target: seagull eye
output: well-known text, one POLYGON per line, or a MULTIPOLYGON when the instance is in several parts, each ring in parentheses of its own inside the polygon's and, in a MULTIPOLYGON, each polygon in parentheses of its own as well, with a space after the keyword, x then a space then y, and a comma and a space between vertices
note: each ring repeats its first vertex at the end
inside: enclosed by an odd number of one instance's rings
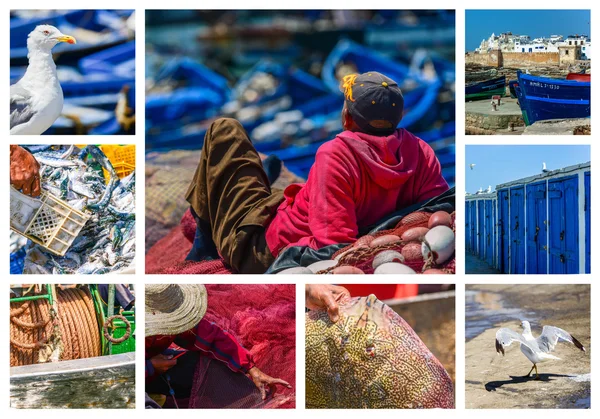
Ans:
POLYGON ((45 35, 49 35, 50 33, 48 30, 44 30, 43 32, 45 35))

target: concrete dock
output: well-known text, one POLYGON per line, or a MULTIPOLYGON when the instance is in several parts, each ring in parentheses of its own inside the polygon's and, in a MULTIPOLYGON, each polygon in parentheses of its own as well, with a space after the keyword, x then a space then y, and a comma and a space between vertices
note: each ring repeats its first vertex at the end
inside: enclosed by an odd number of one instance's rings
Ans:
POLYGON ((466 134, 477 135, 519 135, 523 133, 525 124, 517 100, 509 97, 502 97, 500 107, 495 111, 492 108, 491 99, 487 99, 468 102, 465 103, 466 115, 465 126, 466 134))
POLYGON ((539 121, 525 128, 523 134, 528 135, 591 135, 591 118, 576 118, 572 119, 558 119, 539 121))

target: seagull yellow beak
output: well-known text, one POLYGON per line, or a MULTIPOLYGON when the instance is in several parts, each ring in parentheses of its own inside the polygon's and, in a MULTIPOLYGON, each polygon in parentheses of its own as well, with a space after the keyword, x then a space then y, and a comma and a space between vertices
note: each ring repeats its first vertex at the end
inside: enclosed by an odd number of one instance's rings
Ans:
POLYGON ((76 40, 74 37, 66 35, 64 35, 59 37, 56 39, 60 42, 65 42, 71 44, 76 44, 76 40))

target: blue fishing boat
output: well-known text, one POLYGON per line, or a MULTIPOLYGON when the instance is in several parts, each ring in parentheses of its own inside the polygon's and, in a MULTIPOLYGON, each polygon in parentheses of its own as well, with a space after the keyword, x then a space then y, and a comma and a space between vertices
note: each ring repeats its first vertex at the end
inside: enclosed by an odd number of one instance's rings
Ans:
POLYGON ((503 76, 492 79, 465 85, 465 100, 473 100, 488 99, 496 95, 504 96, 506 89, 506 78, 503 76))
POLYGON ((126 42, 129 38, 126 29, 126 19, 131 16, 134 10, 54 10, 49 13, 31 17, 11 17, 10 22, 10 58, 12 64, 27 64, 27 38, 29 34, 37 25, 46 24, 57 26, 63 33, 74 35, 79 28, 86 31, 85 39, 80 37, 75 45, 58 45, 53 49, 53 53, 61 55, 61 62, 66 62, 80 58, 94 51, 126 42))
POLYGON ((332 51, 324 62, 322 70, 322 79, 331 92, 342 95, 339 89, 339 81, 335 74, 340 65, 348 65, 354 67, 359 74, 370 71, 376 71, 386 75, 396 81, 403 91, 405 103, 405 114, 398 127, 413 129, 428 127, 437 119, 436 103, 439 91, 442 84, 441 80, 437 77, 429 79, 417 72, 411 72, 408 66, 394 61, 375 51, 348 40, 341 40, 332 51))
POLYGON ((524 114, 525 123, 529 125, 541 120, 575 118, 583 118, 590 117, 590 112, 591 93, 590 82, 585 82, 538 77, 517 72, 518 82, 518 92, 519 103, 524 114))
MULTIPOLYGON (((204 67, 203 77, 196 79, 197 87, 179 88, 170 93, 148 95, 146 102, 146 142, 148 148, 180 147, 185 148, 200 148, 211 118, 222 116, 236 116, 249 133, 262 124, 272 120, 280 112, 294 110, 302 112, 304 118, 310 118, 318 114, 328 114, 332 100, 330 93, 321 80, 301 70, 266 60, 262 60, 243 75, 232 89, 220 95, 215 90, 215 86, 223 86, 213 80, 225 79, 204 67), (252 86, 256 76, 271 75, 276 83, 262 94, 246 97, 245 92, 252 86), (231 109, 236 109, 241 106, 255 110, 242 117, 233 113, 231 109), (213 84, 207 84, 209 74, 213 84), (231 98, 226 103, 225 98, 231 98)), ((341 110, 342 102, 340 98, 337 102, 337 107, 341 110)), ((257 143, 257 150, 262 151, 262 144, 257 143)), ((280 140, 275 140, 272 145, 277 144, 280 140)), ((189 81, 189 73, 184 74, 189 81)))
POLYGON ((510 80, 508 83, 510 94, 511 98, 517 98, 516 92, 515 89, 515 85, 518 85, 518 81, 516 80, 510 80))

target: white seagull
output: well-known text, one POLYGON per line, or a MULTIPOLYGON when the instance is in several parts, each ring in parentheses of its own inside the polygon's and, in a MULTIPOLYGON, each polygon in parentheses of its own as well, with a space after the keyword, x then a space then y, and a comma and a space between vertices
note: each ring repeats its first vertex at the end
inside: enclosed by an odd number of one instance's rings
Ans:
POLYGON ((63 93, 57 75, 56 68, 51 51, 54 46, 61 42, 75 44, 76 40, 72 36, 64 35, 56 27, 48 25, 39 25, 29 34, 27 42, 29 63, 25 75, 15 84, 10 86, 10 134, 25 135, 40 135, 50 127, 62 113, 63 105, 63 93))
POLYGON ((522 353, 534 364, 527 375, 528 378, 534 369, 536 373, 536 379, 539 379, 537 364, 543 362, 550 360, 559 360, 561 359, 549 353, 554 350, 557 343, 561 341, 572 343, 577 348, 584 352, 586 351, 582 344, 570 334, 564 330, 553 326, 544 326, 541 335, 535 339, 531 332, 531 327, 529 321, 522 321, 521 325, 523 332, 521 335, 509 328, 502 328, 497 331, 496 336, 496 350, 498 354, 505 354, 504 348, 509 346, 514 342, 519 342, 522 353))
POLYGON ((551 171, 547 169, 546 164, 545 162, 542 162, 542 172, 545 173, 549 172, 551 171))

